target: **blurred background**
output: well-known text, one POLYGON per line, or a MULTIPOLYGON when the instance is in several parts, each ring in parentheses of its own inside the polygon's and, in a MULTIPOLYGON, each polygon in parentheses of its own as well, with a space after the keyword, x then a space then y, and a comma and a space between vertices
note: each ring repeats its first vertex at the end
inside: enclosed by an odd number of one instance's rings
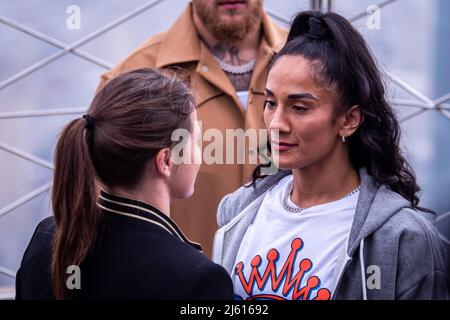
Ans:
MULTIPOLYGON (((92 99, 101 74, 124 58, 143 41, 158 32, 166 30, 186 7, 188 0, 95 0, 0 0, 0 298, 14 298, 14 276, 26 247, 38 222, 51 214, 50 195, 53 153, 58 133, 68 121, 83 114, 92 99), (79 13, 78 27, 70 17, 79 13)), ((265 0, 264 5, 273 20, 287 28, 293 15, 300 10, 317 9, 336 12, 351 20, 368 42, 379 64, 385 71, 389 95, 402 125, 402 144, 405 153, 416 173, 422 189, 421 204, 439 213, 439 227, 444 241, 450 244, 450 210, 450 29, 450 0, 390 0, 382 2, 362 0, 265 0)))

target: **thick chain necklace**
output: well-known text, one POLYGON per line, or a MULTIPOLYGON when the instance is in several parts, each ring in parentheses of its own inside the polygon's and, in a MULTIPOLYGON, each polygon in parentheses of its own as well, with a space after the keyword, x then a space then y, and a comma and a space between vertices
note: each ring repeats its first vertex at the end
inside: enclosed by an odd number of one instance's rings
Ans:
MULTIPOLYGON (((306 209, 305 208, 301 208, 296 206, 295 207, 290 205, 288 202, 289 197, 291 197, 293 191, 294 185, 294 181, 292 181, 290 185, 289 190, 286 194, 283 199, 283 207, 288 211, 292 213, 299 213, 306 209)), ((358 187, 353 190, 343 197, 341 199, 347 198, 360 191, 361 186, 359 185, 358 187)))
POLYGON ((226 63, 214 55, 215 60, 217 61, 222 70, 229 73, 236 74, 245 74, 253 71, 256 62, 256 58, 247 63, 242 65, 237 66, 229 64, 226 63))

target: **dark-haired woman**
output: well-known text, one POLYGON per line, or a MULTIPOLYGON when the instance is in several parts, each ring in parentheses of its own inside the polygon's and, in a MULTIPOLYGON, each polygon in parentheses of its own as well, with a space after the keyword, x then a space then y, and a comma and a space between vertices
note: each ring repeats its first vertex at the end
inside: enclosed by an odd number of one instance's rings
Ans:
POLYGON ((65 127, 56 146, 52 201, 54 217, 48 218, 39 224, 25 253, 16 280, 16 299, 227 299, 233 297, 232 284, 225 270, 212 262, 202 253, 199 245, 188 240, 170 217, 170 204, 172 200, 189 197, 193 192, 195 179, 199 168, 198 162, 199 150, 197 115, 192 95, 186 83, 170 74, 150 69, 140 69, 119 76, 108 83, 94 98, 87 115, 74 120, 65 127), (174 141, 171 134, 177 129, 184 130, 183 141, 174 141), (183 143, 183 158, 172 151, 176 143, 183 143), (102 185, 102 191, 97 198, 96 181, 102 185))
POLYGON ((334 13, 304 12, 297 15, 292 25, 287 43, 274 58, 270 68, 265 92, 264 121, 270 135, 269 140, 273 158, 281 171, 276 175, 260 177, 261 167, 255 171, 253 188, 244 187, 223 199, 218 210, 219 229, 215 238, 214 261, 223 265, 233 278, 235 299, 313 299, 317 300, 340 299, 444 299, 448 297, 442 247, 434 227, 424 218, 419 206, 418 187, 414 174, 401 153, 399 146, 399 125, 386 98, 381 76, 364 40, 348 21, 334 13))

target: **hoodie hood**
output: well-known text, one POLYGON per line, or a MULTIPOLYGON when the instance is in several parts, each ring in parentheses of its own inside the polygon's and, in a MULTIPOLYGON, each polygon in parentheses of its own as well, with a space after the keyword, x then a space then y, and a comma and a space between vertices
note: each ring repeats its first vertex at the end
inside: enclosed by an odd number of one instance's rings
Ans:
POLYGON ((366 168, 361 168, 359 171, 361 182, 361 188, 356 209, 356 212, 349 237, 347 255, 352 256, 357 248, 361 240, 378 230, 385 222, 398 212, 404 208, 412 208, 411 203, 407 200, 397 193, 392 191, 388 186, 378 184, 367 172, 366 168))

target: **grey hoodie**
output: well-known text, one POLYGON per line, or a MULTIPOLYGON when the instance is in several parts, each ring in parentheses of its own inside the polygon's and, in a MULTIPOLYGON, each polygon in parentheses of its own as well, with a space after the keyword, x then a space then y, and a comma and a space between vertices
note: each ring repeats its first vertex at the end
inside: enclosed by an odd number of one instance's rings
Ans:
MULTIPOLYGON (((411 203, 385 185, 378 185, 363 167, 360 171, 361 187, 355 215, 346 247, 339 255, 334 276, 335 289, 332 299, 449 299, 450 295, 447 287, 448 275, 445 265, 445 251, 435 227, 429 221, 432 217, 426 218, 426 213, 417 211, 411 207, 411 203)), ((235 261, 242 240, 248 227, 252 223, 267 190, 292 171, 280 171, 276 174, 257 181, 256 187, 242 187, 235 192, 224 197, 219 206, 217 219, 219 227, 214 239, 213 260, 221 265, 232 275, 235 261)))

